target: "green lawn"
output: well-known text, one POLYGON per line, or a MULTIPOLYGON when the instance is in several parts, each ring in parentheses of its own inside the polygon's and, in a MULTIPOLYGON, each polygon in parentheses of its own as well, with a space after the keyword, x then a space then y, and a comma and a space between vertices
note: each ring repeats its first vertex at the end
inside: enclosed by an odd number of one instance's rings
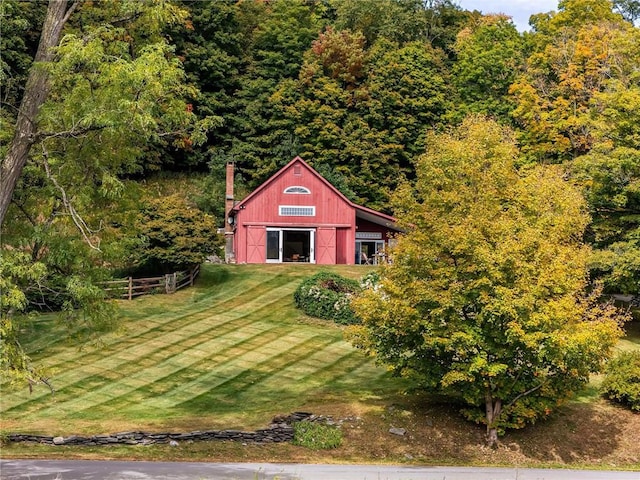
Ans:
MULTIPOLYGON (((27 333, 33 340, 24 342, 34 359, 50 366, 55 396, 44 386, 12 392, 3 387, 0 397, 0 432, 36 433, 65 436, 110 433, 128 430, 165 431, 187 431, 216 429, 251 429, 267 427, 274 415, 304 410, 344 420, 344 445, 331 451, 315 451, 289 444, 258 445, 223 442, 181 443, 179 447, 64 447, 9 443, 2 446, 1 456, 15 458, 93 458, 209 461, 406 463, 523 466, 570 466, 574 468, 640 468, 639 416, 599 398, 597 377, 581 395, 547 419, 523 430, 507 432, 502 448, 489 453, 484 445, 484 428, 462 420, 455 405, 427 395, 404 394, 406 383, 392 377, 345 341, 340 327, 304 316, 293 306, 292 294, 301 280, 324 267, 298 264, 294 265, 207 265, 195 286, 171 295, 148 296, 121 303, 123 330, 108 336, 102 345, 79 348, 51 315, 39 317, 27 333), (389 433, 390 427, 407 428, 407 435, 400 437, 389 433)), ((627 326, 630 335, 620 343, 620 349, 640 348, 639 322, 627 326)), ((329 269, 356 279, 373 267, 330 267, 329 269)))
MULTIPOLYGON (((36 361, 45 363, 51 370, 55 396, 40 385, 30 395, 26 388, 15 392, 3 391, 0 408, 4 430, 56 434, 112 432, 119 429, 202 428, 245 428, 266 426, 274 413, 288 413, 325 399, 374 398, 400 388, 400 383, 343 340, 342 330, 328 323, 304 317, 293 305, 292 294, 302 278, 318 271, 320 266, 298 265, 271 265, 205 266, 196 286, 171 295, 150 296, 120 303, 124 329, 106 338, 102 346, 87 346, 80 350, 55 321, 55 316, 42 316, 32 328, 39 334, 25 345, 36 361)), ((331 267, 344 275, 357 276, 366 273, 363 267, 331 267)))

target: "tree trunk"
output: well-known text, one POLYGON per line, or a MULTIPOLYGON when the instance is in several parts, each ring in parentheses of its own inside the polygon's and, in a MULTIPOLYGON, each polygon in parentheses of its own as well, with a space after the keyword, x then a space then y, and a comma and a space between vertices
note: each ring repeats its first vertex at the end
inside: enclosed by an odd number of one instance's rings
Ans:
POLYGON ((489 388, 487 390, 485 400, 487 432, 487 444, 492 448, 497 448, 498 444, 498 435, 497 430, 498 422, 502 409, 502 401, 499 399, 494 399, 489 388))
POLYGON ((58 45, 63 27, 71 13, 77 4, 75 3, 67 10, 68 0, 50 0, 34 62, 30 69, 16 122, 14 135, 0 169, 0 225, 2 225, 16 185, 28 158, 29 152, 35 140, 37 132, 37 116, 49 93, 48 74, 38 63, 45 62, 50 62, 54 56, 52 48, 58 45))

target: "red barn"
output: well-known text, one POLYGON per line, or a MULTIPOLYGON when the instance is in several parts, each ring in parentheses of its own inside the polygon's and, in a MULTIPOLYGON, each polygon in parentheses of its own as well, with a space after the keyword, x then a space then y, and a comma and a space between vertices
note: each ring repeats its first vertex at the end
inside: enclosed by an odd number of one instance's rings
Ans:
POLYGON ((239 263, 263 263, 304 262, 322 264, 376 264, 383 256, 392 234, 400 231, 393 217, 353 203, 299 157, 296 157, 238 204, 233 203, 233 165, 227 167, 227 251, 227 259, 239 263))

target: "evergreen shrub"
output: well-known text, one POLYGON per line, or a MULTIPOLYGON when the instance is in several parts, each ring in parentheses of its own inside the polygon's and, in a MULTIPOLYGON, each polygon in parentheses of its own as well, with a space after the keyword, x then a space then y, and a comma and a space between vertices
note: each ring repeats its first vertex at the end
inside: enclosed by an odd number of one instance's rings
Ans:
POLYGON ((631 352, 623 352, 609 362, 601 388, 604 396, 629 407, 634 411, 640 412, 640 351, 633 351, 631 352))
POLYGON ((294 293, 295 305, 308 315, 315 317, 333 321, 339 324, 346 325, 359 323, 350 305, 352 296, 360 292, 361 288, 359 282, 331 272, 320 272, 303 281, 294 293))

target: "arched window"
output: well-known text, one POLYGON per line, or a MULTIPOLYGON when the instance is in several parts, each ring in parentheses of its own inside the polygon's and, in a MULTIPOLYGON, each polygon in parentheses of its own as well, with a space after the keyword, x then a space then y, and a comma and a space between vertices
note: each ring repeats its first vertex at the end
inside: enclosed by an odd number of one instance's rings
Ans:
POLYGON ((285 187, 284 193, 287 194, 311 194, 310 190, 305 187, 299 186, 290 186, 286 188, 285 187))

